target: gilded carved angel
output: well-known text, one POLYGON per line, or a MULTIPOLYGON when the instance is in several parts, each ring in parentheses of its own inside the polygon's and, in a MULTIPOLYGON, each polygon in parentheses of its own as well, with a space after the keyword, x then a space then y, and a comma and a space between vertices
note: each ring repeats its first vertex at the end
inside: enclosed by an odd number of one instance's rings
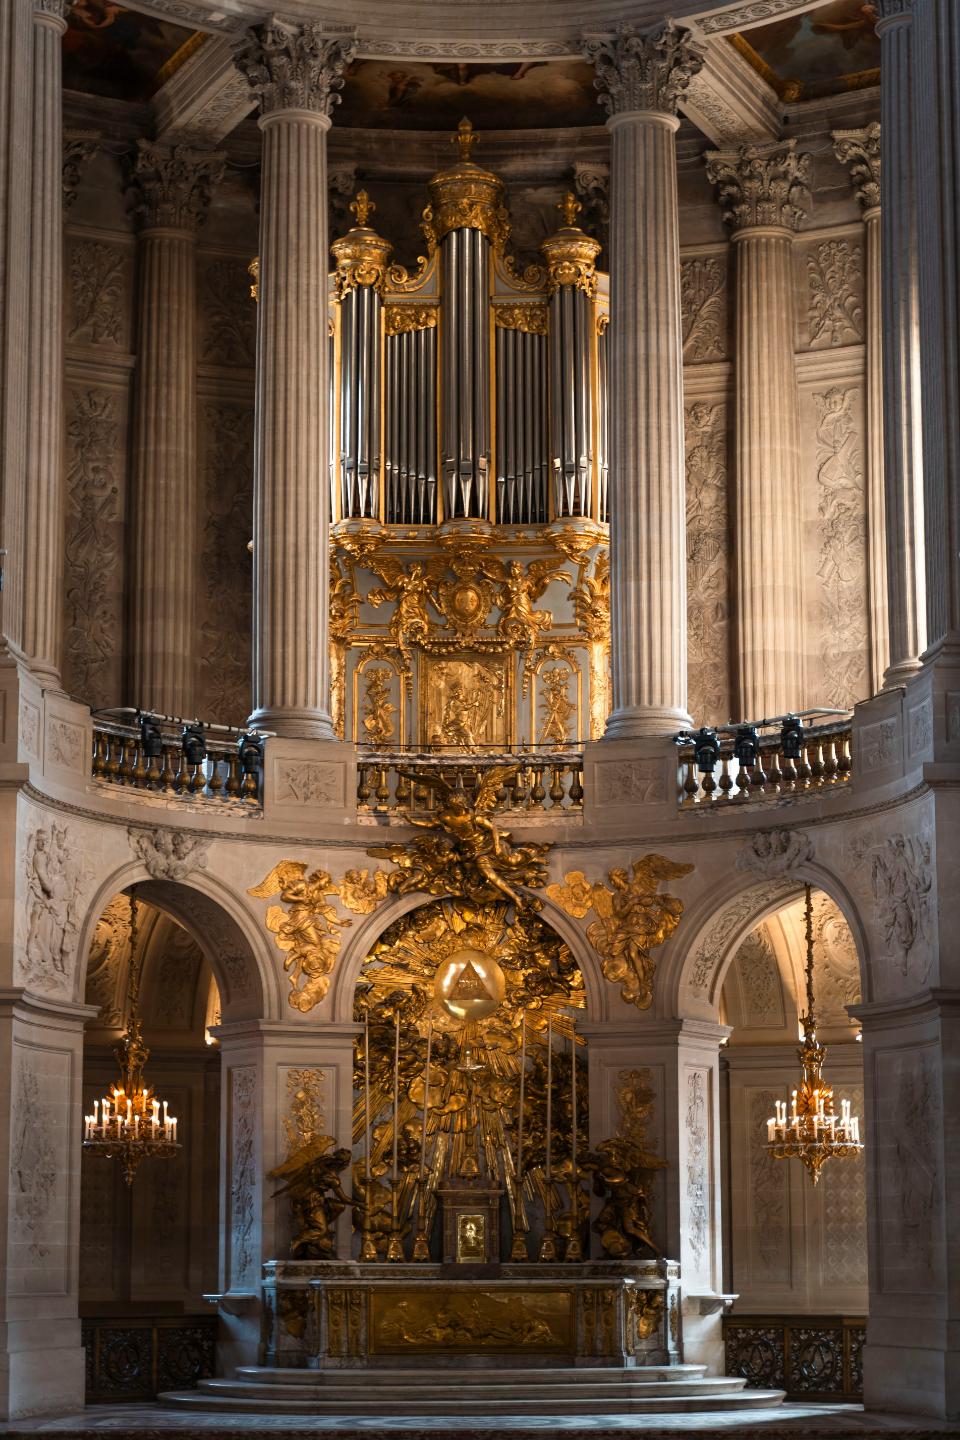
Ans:
POLYGON ((275 934, 277 947, 286 953, 284 965, 293 986, 288 999, 290 1006, 308 1012, 329 990, 329 977, 338 955, 340 946, 339 930, 351 924, 350 920, 339 918, 330 900, 340 893, 328 872, 318 868, 308 876, 306 862, 283 860, 278 863, 262 883, 247 892, 259 898, 269 898, 279 893, 283 904, 268 907, 265 925, 275 934))
POLYGON ((370 561, 371 568, 385 581, 384 588, 377 588, 370 591, 367 598, 376 608, 385 602, 394 601, 394 609, 389 622, 390 632, 403 656, 408 657, 410 642, 424 639, 430 630, 429 605, 436 605, 436 585, 440 575, 447 570, 445 557, 437 557, 425 565, 419 561, 413 561, 407 569, 399 559, 379 554, 370 561))
POLYGON ((297 1230, 290 1245, 292 1259, 328 1259, 334 1257, 336 1220, 353 1202, 344 1192, 338 1175, 351 1163, 351 1151, 345 1148, 331 1149, 335 1141, 328 1134, 311 1138, 293 1152, 284 1163, 269 1172, 270 1177, 285 1182, 275 1196, 289 1195, 297 1230))
POLYGON ((498 603, 502 611, 497 628, 500 634, 523 649, 531 650, 553 622, 552 611, 534 609, 534 602, 539 600, 553 579, 570 580, 570 576, 560 568, 563 562, 558 558, 549 558, 532 562, 525 568, 520 561, 511 561, 499 587, 498 603))
POLYGON ((463 893, 479 903, 504 897, 518 908, 539 908, 540 902, 515 887, 541 887, 547 879, 544 858, 549 848, 548 844, 514 844, 508 831, 500 829, 490 817, 503 785, 515 775, 515 766, 496 766, 485 773, 472 800, 435 773, 401 772, 407 779, 432 788, 440 799, 436 810, 427 817, 408 816, 409 823, 434 832, 411 846, 394 845, 369 849, 368 854, 394 859, 400 867, 387 880, 392 892, 404 894, 420 889, 436 895, 463 893))

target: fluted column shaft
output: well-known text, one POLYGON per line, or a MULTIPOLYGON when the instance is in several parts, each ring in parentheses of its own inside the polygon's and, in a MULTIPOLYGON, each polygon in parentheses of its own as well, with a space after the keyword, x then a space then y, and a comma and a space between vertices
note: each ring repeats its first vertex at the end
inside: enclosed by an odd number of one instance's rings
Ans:
POLYGON ((66 0, 36 0, 34 11, 34 118, 31 208, 30 327, 27 464, 23 514, 23 555, 20 647, 34 674, 45 683, 59 685, 63 602, 62 559, 64 511, 63 480, 62 276, 62 124, 61 37, 66 27, 66 0))
MULTIPOLYGON (((933 659, 948 638, 954 650, 960 642, 960 405, 956 402, 960 375, 960 71, 960 9, 954 0, 913 0, 912 45, 915 194, 922 210, 917 232, 924 483, 924 552, 926 557, 927 645, 933 659)), ((905 29, 901 43, 911 43, 905 29)))
POLYGON ((872 694, 884 685, 884 678, 890 664, 888 558, 888 532, 884 455, 883 298, 881 231, 881 124, 875 123, 865 129, 833 132, 834 150, 840 162, 848 165, 854 189, 862 206, 865 233, 866 495, 868 596, 872 694))
POLYGON ((196 463, 196 231, 203 218, 212 188, 222 172, 222 159, 182 147, 172 148, 141 142, 131 183, 137 197, 140 224, 138 353, 133 471, 132 561, 129 690, 131 702, 145 709, 187 717, 194 713, 194 671, 197 655, 197 620, 195 542, 198 509, 196 463))
POLYGON ((890 660, 884 683, 887 689, 903 684, 918 668, 927 642, 924 476, 917 248, 918 240, 912 106, 913 74, 911 13, 908 5, 882 7, 877 27, 881 43, 881 120, 884 154, 881 182, 884 437, 885 498, 886 502, 890 660))
POLYGON ((250 722, 284 735, 334 739, 329 697, 329 521, 328 246, 326 145, 330 111, 355 46, 325 39, 319 24, 292 25, 270 22, 249 32, 237 52, 237 64, 258 94, 263 145, 261 177, 260 246, 254 480, 254 579, 253 712, 250 722))
POLYGON ((793 235, 806 211, 808 158, 796 155, 791 144, 745 148, 737 154, 710 154, 707 173, 718 186, 732 232, 736 271, 735 414, 736 469, 735 474, 736 625, 740 715, 752 719, 776 716, 801 707, 805 699, 799 422, 794 350, 793 235))
POLYGON ((584 48, 597 67, 597 84, 608 110, 611 135, 610 516, 612 707, 605 732, 608 739, 670 734, 687 725, 685 488, 679 242, 675 137, 677 104, 692 75, 702 67, 702 57, 686 33, 669 24, 639 35, 625 24, 614 40, 588 41, 584 48))

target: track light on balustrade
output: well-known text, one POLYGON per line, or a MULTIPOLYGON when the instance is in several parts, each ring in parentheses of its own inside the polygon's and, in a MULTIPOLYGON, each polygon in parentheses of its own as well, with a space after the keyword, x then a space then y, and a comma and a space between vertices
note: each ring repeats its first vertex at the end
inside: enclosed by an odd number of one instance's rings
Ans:
POLYGON ((859 1117, 852 1115, 850 1100, 842 1099, 840 1116, 836 1115, 832 1089, 825 1084, 822 1073, 826 1050, 817 1037, 817 1023, 814 1011, 812 893, 809 883, 805 888, 806 973, 807 1012, 801 1017, 803 1038, 797 1053, 803 1072, 798 1087, 792 1090, 789 1111, 786 1101, 775 1101, 775 1115, 767 1121, 767 1149, 778 1159, 799 1158, 815 1186, 818 1182, 822 1166, 831 1157, 850 1158, 863 1152, 859 1129, 859 1117))
POLYGON ((760 748, 758 732, 755 726, 748 724, 737 726, 733 750, 734 756, 741 768, 752 769, 756 764, 760 748))
POLYGON ((788 714, 781 722, 780 744, 782 753, 786 761, 802 760, 805 740, 805 731, 801 719, 796 714, 788 714))
POLYGON ((114 1051, 120 1070, 120 1084, 114 1084, 109 1094, 94 1102, 92 1113, 85 1115, 83 1147, 87 1153, 105 1159, 120 1159, 126 1184, 131 1185, 138 1167, 145 1159, 172 1159, 181 1148, 177 1138, 178 1120, 170 1114, 167 1101, 158 1099, 144 1081, 144 1069, 150 1053, 143 1041, 139 1002, 143 957, 138 951, 137 901, 132 891, 129 897, 129 976, 128 995, 129 1013, 125 1033, 114 1051))

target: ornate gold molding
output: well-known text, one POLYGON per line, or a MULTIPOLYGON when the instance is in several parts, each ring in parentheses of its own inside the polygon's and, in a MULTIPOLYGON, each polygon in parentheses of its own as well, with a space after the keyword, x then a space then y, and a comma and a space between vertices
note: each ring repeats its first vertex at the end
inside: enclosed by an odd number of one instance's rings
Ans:
POLYGON ((481 229, 497 250, 502 250, 510 233, 509 216, 504 204, 504 184, 496 175, 477 166, 471 159, 472 148, 477 139, 469 120, 465 118, 460 122, 457 135, 451 138, 459 149, 459 160, 454 166, 433 176, 427 186, 430 202, 423 212, 422 228, 432 253, 449 231, 461 228, 481 229))
POLYGON ((596 261, 602 247, 598 241, 585 234, 576 224, 576 217, 583 207, 569 191, 557 207, 564 222, 561 229, 542 243, 540 248, 546 262, 547 289, 551 294, 563 286, 572 286, 582 290, 591 299, 595 297, 597 290, 596 261))
POLYGON ((334 287, 336 298, 340 301, 352 290, 360 286, 368 286, 382 294, 386 286, 389 257, 393 249, 392 243, 379 236, 367 223, 369 216, 376 208, 365 190, 360 190, 350 207, 358 222, 345 236, 333 242, 331 249, 336 260, 334 287))
POLYGON ((438 323, 438 305, 427 305, 394 304, 385 306, 385 332, 387 336, 395 336, 414 331, 418 331, 436 327, 438 323))
POLYGON ((492 306, 495 327, 532 334, 546 335, 548 331, 548 313, 546 304, 535 302, 522 302, 513 304, 496 304, 492 306))

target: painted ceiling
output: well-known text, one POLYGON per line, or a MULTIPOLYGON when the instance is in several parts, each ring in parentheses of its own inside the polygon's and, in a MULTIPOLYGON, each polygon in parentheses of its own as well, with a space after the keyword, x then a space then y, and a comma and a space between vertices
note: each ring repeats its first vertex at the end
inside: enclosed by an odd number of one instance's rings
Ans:
POLYGON ((823 96, 878 83, 881 45, 875 32, 876 6, 872 0, 833 0, 827 5, 799 16, 777 20, 732 37, 732 43, 785 100, 798 100, 823 96))
POLYGON ((76 0, 69 13, 68 26, 63 41, 63 82, 66 89, 127 101, 147 101, 204 38, 188 29, 127 9, 109 0, 76 0))

